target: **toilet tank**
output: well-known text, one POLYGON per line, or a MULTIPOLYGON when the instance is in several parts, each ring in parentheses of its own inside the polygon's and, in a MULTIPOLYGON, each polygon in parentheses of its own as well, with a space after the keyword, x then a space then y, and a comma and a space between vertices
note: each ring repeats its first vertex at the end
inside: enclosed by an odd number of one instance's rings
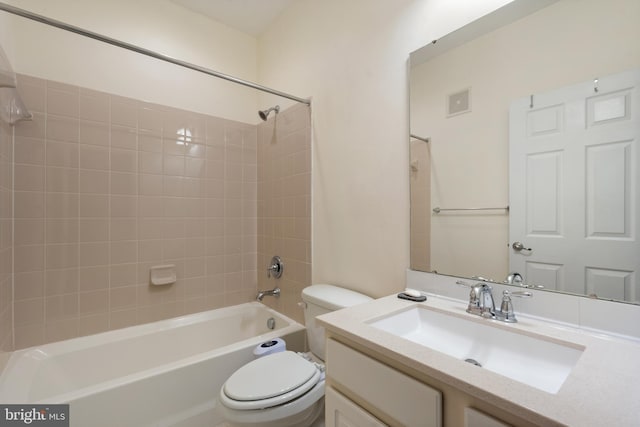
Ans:
POLYGON ((325 337, 324 328, 316 325, 315 317, 320 315, 362 303, 367 302, 372 300, 372 298, 360 293, 333 285, 322 284, 318 284, 304 288, 302 292, 302 299, 305 303, 304 308, 304 317, 310 351, 324 362, 325 358, 325 337))

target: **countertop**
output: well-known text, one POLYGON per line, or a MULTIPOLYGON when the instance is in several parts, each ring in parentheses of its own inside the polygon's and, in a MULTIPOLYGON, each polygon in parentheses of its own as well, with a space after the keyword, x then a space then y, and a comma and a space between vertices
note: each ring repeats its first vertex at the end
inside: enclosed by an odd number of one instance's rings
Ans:
POLYGON ((550 420, 569 426, 640 426, 640 342, 556 324, 520 315, 516 324, 508 324, 466 313, 466 306, 464 302, 427 294, 427 301, 420 303, 400 299, 393 295, 370 302, 319 316, 317 321, 328 330, 367 347, 408 367, 414 369, 515 415, 524 416, 532 422, 542 425, 548 424, 550 420), (551 394, 484 369, 480 369, 465 362, 371 326, 365 322, 408 308, 412 305, 420 305, 477 322, 491 322, 496 326, 513 332, 541 337, 553 341, 560 341, 583 347, 584 351, 569 376, 556 394, 551 394))

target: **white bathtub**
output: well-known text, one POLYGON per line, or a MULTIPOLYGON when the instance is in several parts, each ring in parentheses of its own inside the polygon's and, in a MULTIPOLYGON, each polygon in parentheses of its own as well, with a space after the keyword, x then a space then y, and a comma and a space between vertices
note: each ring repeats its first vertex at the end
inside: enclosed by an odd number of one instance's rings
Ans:
POLYGON ((71 426, 79 427, 148 426, 215 426, 222 422, 215 409, 218 393, 225 380, 239 367, 253 359, 252 350, 260 343, 278 337, 285 338, 289 349, 300 350, 304 342, 304 326, 258 303, 253 302, 191 315, 30 348, 14 352, 0 377, 0 403, 69 403, 71 426), (269 318, 275 318, 275 329, 271 330, 266 326, 269 318))

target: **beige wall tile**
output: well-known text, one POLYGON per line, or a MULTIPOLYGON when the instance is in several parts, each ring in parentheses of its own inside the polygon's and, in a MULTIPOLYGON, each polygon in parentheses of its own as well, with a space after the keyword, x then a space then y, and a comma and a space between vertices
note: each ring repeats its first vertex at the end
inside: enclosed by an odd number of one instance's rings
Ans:
POLYGON ((84 144, 80 144, 79 149, 79 167, 85 169, 92 169, 108 171, 110 166, 110 157, 109 148, 102 146, 97 146, 84 144))
POLYGON ((54 342, 73 338, 78 336, 78 322, 77 318, 70 318, 72 319, 54 320, 50 321, 45 324, 45 342, 54 342))
POLYGON ((81 144, 98 146, 108 147, 110 142, 110 129, 108 125, 104 123, 85 120, 80 120, 79 129, 79 141, 81 144))
POLYGON ((111 123, 121 126, 127 126, 133 128, 137 126, 137 107, 138 103, 135 101, 130 99, 112 95, 111 98, 111 123))
POLYGON ((15 336, 15 348, 18 349, 29 347, 41 344, 45 342, 44 335, 44 323, 36 323, 36 324, 20 326, 16 325, 14 334, 15 336))
POLYGON ((78 314, 78 296, 77 292, 72 294, 67 294, 51 296, 45 298, 45 318, 47 322, 55 320, 75 318, 78 314))
POLYGON ((109 304, 109 291, 105 289, 106 290, 101 290, 85 292, 79 292, 79 298, 78 311, 79 315, 90 315, 108 312, 109 304))
POLYGON ((45 284, 45 296, 52 296, 66 294, 74 294, 78 292, 78 270, 74 268, 72 269, 50 269, 44 272, 45 284))
POLYGON ((109 288, 109 265, 101 265, 103 266, 85 267, 78 268, 79 291, 82 292, 92 291, 109 288))
POLYGON ((140 174, 138 176, 139 188, 138 190, 140 195, 149 196, 160 196, 164 194, 164 178, 162 175, 140 174))
POLYGON ((45 143, 44 139, 16 136, 15 141, 15 164, 25 164, 44 165, 45 159, 45 143))
POLYGON ((14 296, 16 300, 21 299, 39 298, 44 296, 44 271, 32 271, 30 272, 18 273, 14 275, 14 284, 13 284, 15 292, 14 296), (43 291, 41 295, 36 295, 39 291, 43 291), (32 295, 31 291, 35 291, 32 295))
POLYGON ((111 139, 110 144, 112 148, 119 148, 131 150, 137 150, 137 132, 135 127, 124 127, 112 125, 111 128, 111 139))
POLYGON ((43 270, 45 265, 44 259, 45 245, 27 245, 25 246, 16 246, 14 249, 14 272, 17 273, 37 271, 43 270))
POLYGON ((163 170, 163 158, 162 154, 153 152, 139 151, 138 154, 138 169, 140 173, 157 174, 162 174, 163 170))
POLYGON ((23 277, 19 280, 14 280, 13 292, 14 294, 14 301, 17 301, 31 299, 40 299, 44 297, 44 281, 41 275, 41 272, 37 272, 40 276, 34 277, 34 273, 23 273, 23 277), (24 274, 29 274, 28 280, 25 280, 24 274))
POLYGON ((136 325, 136 324, 140 323, 137 314, 138 312, 136 308, 130 308, 132 309, 118 310, 114 310, 109 313, 109 326, 111 330, 123 328, 136 325))
POLYGON ((18 75, 18 85, 20 89, 20 95, 28 109, 33 112, 35 111, 43 113, 46 109, 46 81, 44 80, 23 75, 18 75))
POLYGON ((134 195, 138 194, 138 178, 137 174, 129 173, 111 172, 110 177, 110 190, 111 194, 124 195, 134 195))
POLYGON ((147 152, 162 153, 163 149, 163 145, 162 138, 158 133, 150 132, 140 129, 138 136, 138 148, 140 151, 147 152))
POLYGON ((161 133, 163 128, 163 111, 161 107, 156 105, 144 103, 139 103, 137 112, 138 112, 139 123, 138 124, 139 128, 152 132, 161 133))
POLYGON ((108 194, 110 189, 109 172, 101 170, 87 170, 81 169, 79 172, 79 192, 87 194, 108 194))
MULTIPOLYGON (((114 288, 119 287, 136 285, 138 282, 138 264, 122 264, 118 265, 110 265, 110 288, 114 288)), ((144 279, 145 281, 148 279, 144 279)))
POLYGON ((163 217, 164 207, 164 198, 157 196, 141 196, 138 198, 139 208, 139 216, 142 218, 152 218, 163 217))
POLYGON ((74 168, 51 167, 47 167, 46 172, 46 190, 50 192, 77 193, 79 188, 79 176, 78 169, 74 168))
POLYGON ((109 237, 111 241, 129 240, 133 240, 138 238, 138 220, 135 218, 113 218, 110 222, 110 235, 109 237))
POLYGON ((90 218, 109 217, 109 207, 110 199, 108 195, 92 194, 81 194, 79 197, 79 216, 82 218, 90 218))
POLYGON ((112 264, 117 264, 134 263, 138 261, 137 256, 137 240, 132 240, 130 241, 115 241, 111 242, 111 246, 110 251, 111 256, 110 260, 112 264))
POLYGON ((46 135, 45 119, 46 115, 44 113, 32 112, 33 116, 31 121, 21 122, 20 126, 16 126, 15 131, 15 135, 19 137, 29 137, 33 138, 44 139, 46 135))
POLYGON ((107 241, 109 238, 109 221, 105 218, 82 218, 78 220, 79 240, 81 242, 94 242, 107 241))
POLYGON ((120 310, 129 308, 133 308, 137 306, 137 290, 136 286, 129 286, 127 287, 123 287, 111 289, 109 292, 109 296, 111 304, 110 306, 112 310, 120 310))
MULTIPOLYGON (((290 300, 310 281, 310 159, 310 139, 294 132, 257 132, 260 128, 66 85, 26 78, 30 85, 29 102, 36 106, 33 122, 16 127, 16 140, 24 143, 16 149, 15 234, 15 272, 17 320, 14 330, 16 347, 83 335, 252 300, 264 267, 275 251, 286 257, 288 276, 280 283, 290 300), (149 285, 149 268, 160 263, 175 263, 179 282, 166 288, 149 285)), ((284 297, 280 309, 293 312, 292 302, 284 297)), ((3 197, 3 181, 11 182, 12 176, 0 177, 0 201, 3 197)), ((8 335, 0 327, 0 343, 8 335)), ((308 122, 300 127, 309 132, 308 122)), ((0 162, 4 153, 0 143, 0 162)), ((0 237, 0 260, 3 244, 0 237)))
POLYGON ((138 238, 142 240, 151 239, 162 239, 164 232, 164 220, 161 218, 140 218, 138 221, 138 225, 139 229, 138 238))
POLYGON ((81 88, 79 98, 79 115, 80 119, 88 120, 98 122, 108 123, 110 120, 110 99, 108 94, 87 89, 81 88))
POLYGON ((71 142, 79 142, 80 126, 78 118, 72 118, 47 114, 46 131, 46 136, 47 140, 53 140, 71 142))
POLYGON ((137 151, 132 150, 118 149, 112 148, 111 153, 111 169, 112 171, 137 173, 137 151))
POLYGON ((78 317, 78 336, 84 336, 98 333, 107 331, 110 329, 109 324, 109 313, 102 313, 98 314, 83 316, 78 317))
POLYGON ((45 168, 37 165, 17 164, 14 167, 15 191, 43 191, 45 188, 45 168))
POLYGON ((63 243, 76 243, 78 240, 78 231, 79 223, 77 218, 65 218, 63 219, 48 219, 46 222, 46 241, 48 244, 63 243))
POLYGON ((54 166, 72 168, 77 168, 79 164, 79 145, 74 142, 68 142, 48 141, 46 147, 46 164, 49 166, 54 166))
POLYGON ((50 244, 46 245, 46 269, 58 269, 73 268, 78 266, 78 244, 50 244))
POLYGON ((121 218, 126 217, 136 217, 138 213, 138 203, 137 197, 133 196, 120 196, 114 195, 110 197, 110 211, 111 217, 121 218))
POLYGON ((45 222, 41 219, 16 219, 14 222, 14 245, 20 246, 34 244, 44 244, 45 232, 45 222))
POLYGON ((108 242, 92 242, 88 243, 80 243, 79 266, 83 267, 87 267, 103 265, 107 265, 110 263, 109 254, 110 247, 108 242))

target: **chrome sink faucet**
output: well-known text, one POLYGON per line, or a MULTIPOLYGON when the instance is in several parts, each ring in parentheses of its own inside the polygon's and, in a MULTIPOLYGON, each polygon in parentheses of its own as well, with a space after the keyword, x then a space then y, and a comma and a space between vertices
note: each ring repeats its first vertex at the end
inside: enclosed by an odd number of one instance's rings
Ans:
POLYGON ((469 313, 476 314, 485 317, 491 318, 495 317, 495 306, 492 293, 492 289, 489 285, 482 283, 478 283, 472 286, 469 297, 469 303, 466 311, 469 313))
POLYGON ((511 296, 522 297, 533 297, 531 292, 514 291, 507 290, 503 291, 503 298, 500 309, 496 310, 492 291, 492 287, 485 283, 479 283, 472 285, 462 281, 455 282, 463 286, 470 287, 470 291, 467 312, 473 314, 483 317, 510 323, 517 323, 513 307, 511 296))

